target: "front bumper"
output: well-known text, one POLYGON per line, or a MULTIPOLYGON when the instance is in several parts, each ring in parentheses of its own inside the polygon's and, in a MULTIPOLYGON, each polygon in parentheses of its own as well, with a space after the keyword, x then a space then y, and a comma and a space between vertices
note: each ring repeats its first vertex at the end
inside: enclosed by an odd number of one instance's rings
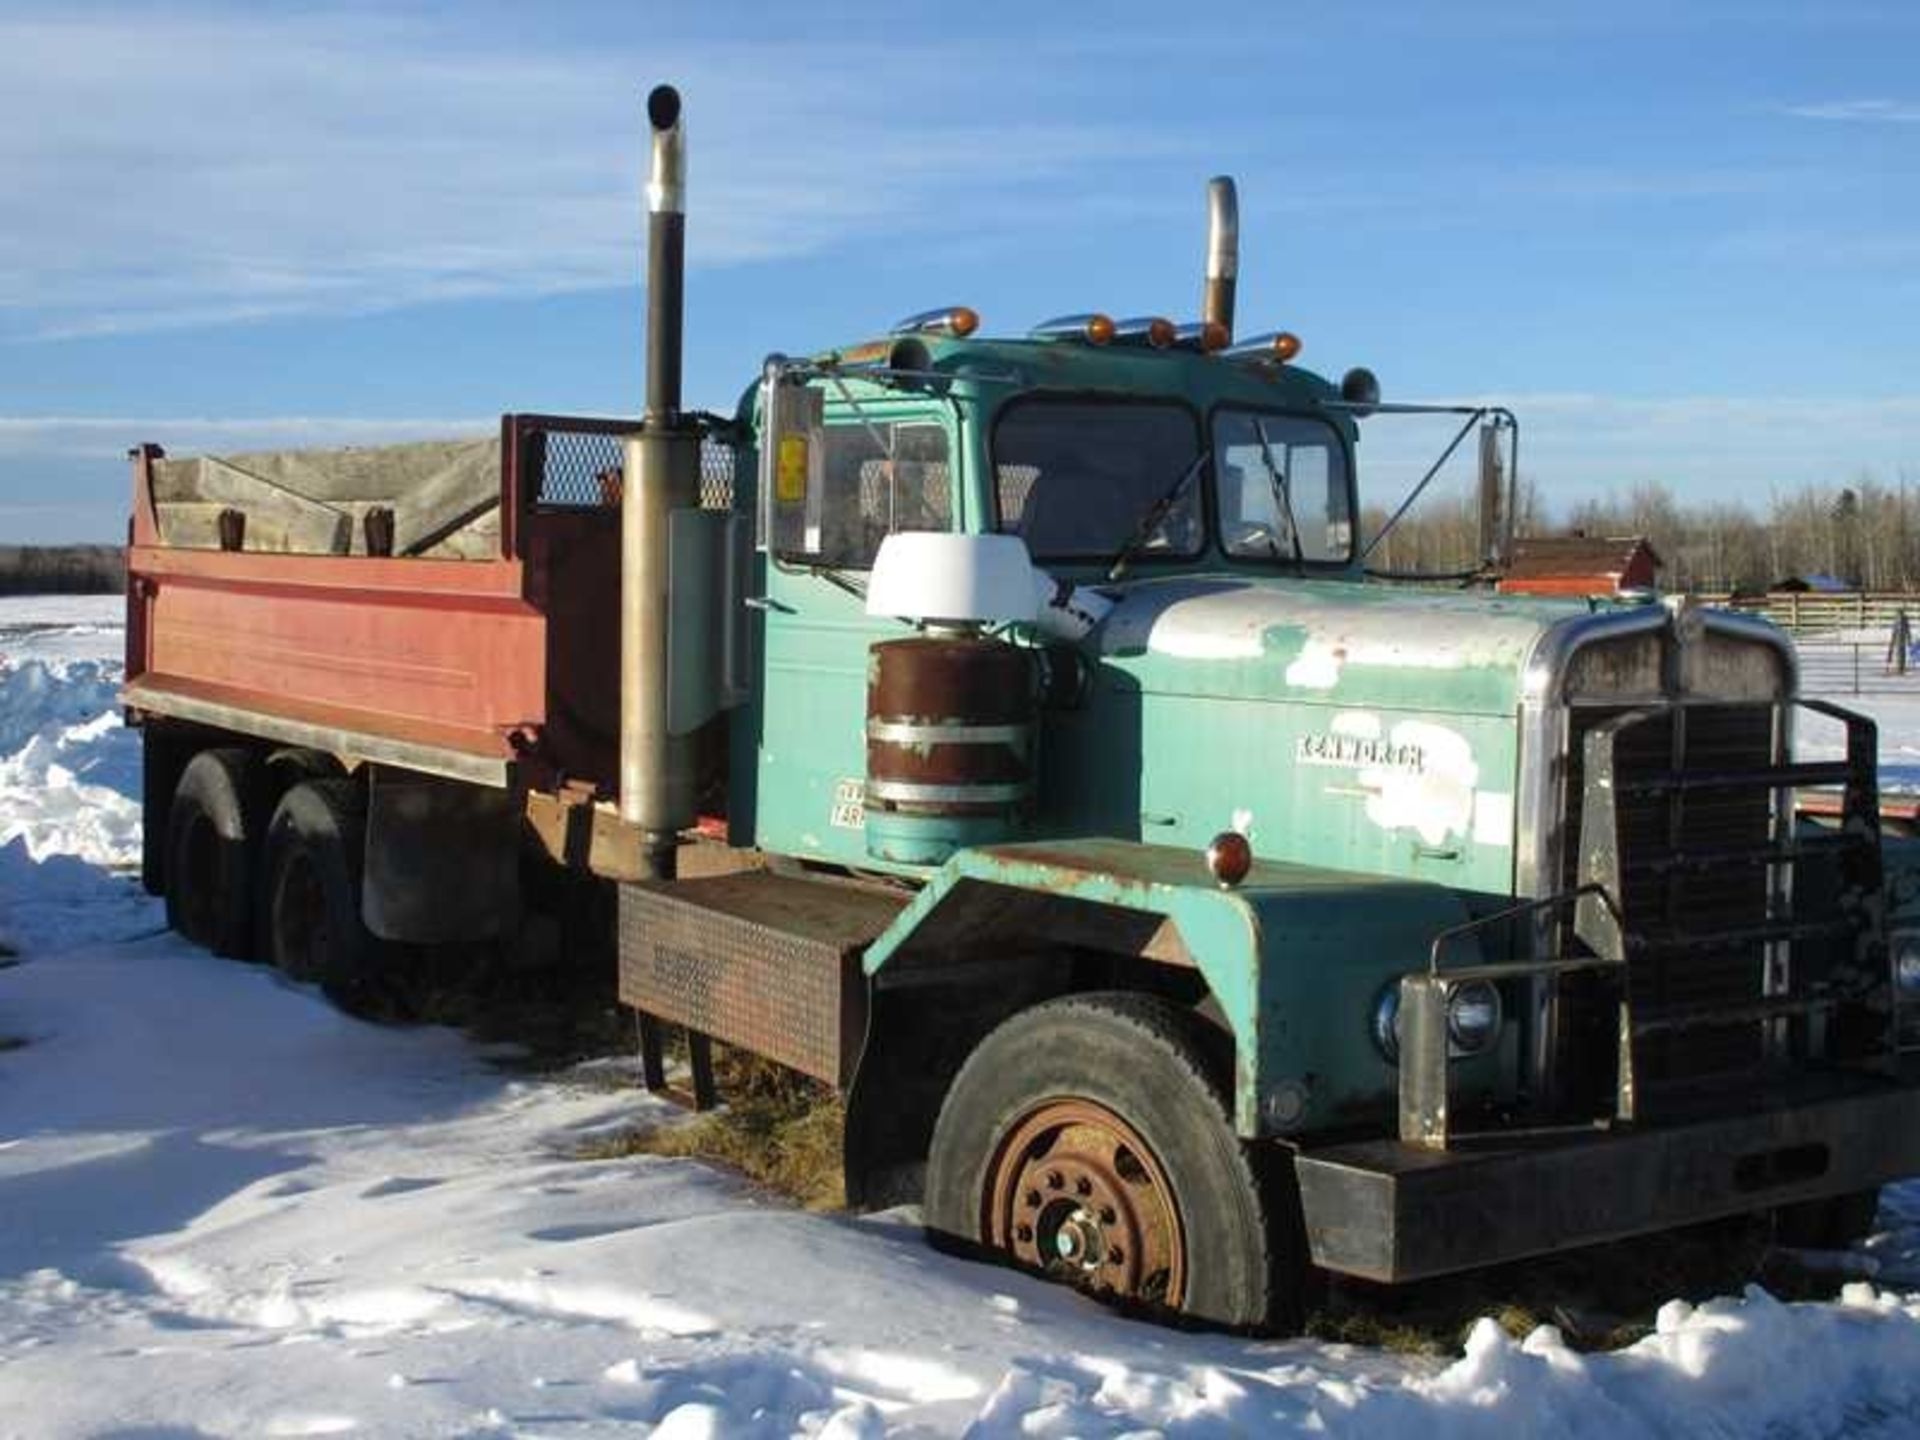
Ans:
POLYGON ((1419 1279, 1799 1201, 1859 1191, 1920 1172, 1920 1083, 1836 1077, 1823 1092, 1743 1113, 1673 1124, 1527 1140, 1461 1140, 1443 1151, 1386 1139, 1300 1150, 1295 1157, 1311 1257, 1322 1268, 1389 1283, 1419 1279))

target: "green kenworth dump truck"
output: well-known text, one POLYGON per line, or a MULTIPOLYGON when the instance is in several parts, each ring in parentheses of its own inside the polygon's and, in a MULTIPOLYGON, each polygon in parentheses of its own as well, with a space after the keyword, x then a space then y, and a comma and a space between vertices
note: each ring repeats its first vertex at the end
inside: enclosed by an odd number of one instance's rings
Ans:
MULTIPOLYGON (((183 931, 227 953, 252 953, 361 1004, 403 948, 519 944, 547 917, 611 926, 649 1082, 661 1084, 664 1034, 687 1032, 695 1094, 712 1099, 711 1040, 767 1056, 843 1091, 849 1195, 866 1206, 916 1199, 937 1239, 1114 1296, 1221 1324, 1287 1326, 1317 1268, 1392 1283, 1742 1212, 1775 1211, 1799 1236, 1833 1242, 1868 1224, 1879 1185, 1920 1168, 1920 1095, 1906 1045, 1920 994, 1920 913, 1906 853, 1880 835, 1872 724, 1799 692, 1793 646, 1767 624, 1678 602, 1559 602, 1369 579, 1356 480, 1362 435, 1395 409, 1363 368, 1334 383, 1300 366, 1294 336, 1233 337, 1236 224, 1231 184, 1217 180, 1200 321, 1077 315, 993 339, 964 306, 931 311, 842 350, 767 358, 732 416, 687 412, 680 403, 684 159, 678 95, 654 92, 645 417, 506 416, 498 439, 368 451, 181 459, 137 449, 127 705, 147 736, 148 878, 183 931), (1844 760, 1796 760, 1801 725, 1827 726, 1844 760), (1795 790, 1838 793, 1837 820, 1798 822, 1795 790)), ((1512 417, 1461 408, 1456 444, 1478 428, 1511 486, 1512 417)))

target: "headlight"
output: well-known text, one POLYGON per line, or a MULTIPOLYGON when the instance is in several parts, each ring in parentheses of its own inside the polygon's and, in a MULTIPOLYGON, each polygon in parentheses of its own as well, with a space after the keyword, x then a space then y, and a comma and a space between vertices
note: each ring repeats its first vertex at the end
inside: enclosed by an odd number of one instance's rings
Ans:
POLYGON ((1399 1051, 1398 1020, 1400 1001, 1400 985, 1397 979, 1389 982, 1377 1000, 1371 1023, 1373 1039, 1377 1049, 1389 1064, 1397 1064, 1399 1051))
POLYGON ((1920 933, 1896 933, 1892 938, 1896 982, 1902 995, 1911 998, 1920 999, 1920 933))
MULTIPOLYGON (((1500 992, 1492 982, 1472 981, 1450 987, 1447 1002, 1447 1024, 1450 1056, 1465 1057, 1485 1053, 1498 1038, 1504 1018, 1500 992)), ((1400 986, 1398 980, 1390 982, 1379 995, 1371 1019, 1372 1038, 1379 1052, 1391 1064, 1398 1064, 1400 1044, 1399 1028, 1400 986)), ((1920 966, 1920 935, 1914 936, 1916 964, 1920 966)))
POLYGON ((1499 1034, 1502 1021, 1502 1008, 1498 988, 1488 981, 1475 981, 1452 987, 1448 998, 1447 1017, 1449 1039, 1462 1053, 1477 1054, 1490 1047, 1499 1034))

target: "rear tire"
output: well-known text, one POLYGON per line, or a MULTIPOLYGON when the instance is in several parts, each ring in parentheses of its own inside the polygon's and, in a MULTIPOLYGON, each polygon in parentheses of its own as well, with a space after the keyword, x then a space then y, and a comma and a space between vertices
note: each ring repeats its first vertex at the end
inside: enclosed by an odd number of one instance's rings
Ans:
POLYGON ((178 934, 222 957, 244 958, 251 952, 255 865, 258 855, 258 767, 253 752, 235 746, 199 751, 184 767, 168 810, 163 871, 167 922, 178 934))
POLYGON ((266 834, 260 952, 292 980, 318 983, 329 999, 343 1011, 366 1019, 405 1019, 406 1011, 385 960, 385 946, 365 928, 360 905, 365 828, 365 799, 357 784, 347 779, 305 780, 288 788, 276 808, 266 834))
POLYGON ((946 1097, 931 1140, 924 1218, 934 1241, 1066 1280, 1101 1297, 1231 1328, 1297 1329, 1303 1321, 1309 1278, 1290 1166, 1284 1154, 1256 1152, 1235 1135, 1222 1085, 1223 1046, 1191 1012, 1156 997, 1118 992, 1071 996, 1025 1010, 999 1026, 967 1057, 946 1097))

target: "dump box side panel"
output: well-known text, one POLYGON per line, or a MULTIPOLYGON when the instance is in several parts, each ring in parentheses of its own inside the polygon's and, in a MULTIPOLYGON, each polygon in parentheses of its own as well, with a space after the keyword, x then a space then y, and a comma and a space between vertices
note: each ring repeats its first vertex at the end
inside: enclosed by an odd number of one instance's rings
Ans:
POLYGON ((253 714, 338 732, 342 750, 372 758, 398 758, 355 745, 356 738, 384 740, 506 764, 514 752, 511 736, 543 725, 546 710, 545 619, 521 594, 522 566, 518 561, 442 561, 186 551, 136 546, 129 556, 130 589, 141 620, 129 629, 129 703, 144 709, 218 722, 218 707, 231 711, 230 728, 267 734, 287 733, 246 723, 253 714))
MULTIPOLYGON (((126 704, 140 710, 462 779, 505 786, 515 772, 541 789, 567 781, 612 795, 617 777, 622 445, 640 422, 619 417, 503 415, 499 438, 338 450, 169 459, 154 445, 134 450, 126 704)), ((709 443, 724 472, 701 488, 706 508, 730 507, 733 453, 709 443)))
MULTIPOLYGON (((135 709, 491 783, 506 784, 517 744, 544 725, 549 708, 546 617, 528 595, 526 567, 504 544, 490 557, 459 559, 359 554, 299 554, 249 548, 241 530, 235 550, 168 544, 156 493, 162 460, 156 446, 134 451, 134 516, 129 550, 128 704, 135 709)), ((518 512, 516 480, 510 466, 497 481, 496 508, 504 515, 518 512)), ((362 452, 363 469, 383 452, 362 452)))

